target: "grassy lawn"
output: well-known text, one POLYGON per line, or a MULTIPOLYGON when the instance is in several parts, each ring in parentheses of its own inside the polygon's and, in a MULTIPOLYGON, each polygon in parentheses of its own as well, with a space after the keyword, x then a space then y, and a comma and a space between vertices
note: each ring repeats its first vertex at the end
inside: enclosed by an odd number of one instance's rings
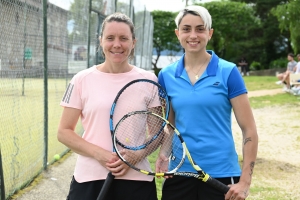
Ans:
POLYGON ((280 88, 280 86, 276 85, 275 82, 279 80, 274 76, 245 76, 244 78, 243 76, 247 89, 250 91, 263 90, 267 90, 280 88))

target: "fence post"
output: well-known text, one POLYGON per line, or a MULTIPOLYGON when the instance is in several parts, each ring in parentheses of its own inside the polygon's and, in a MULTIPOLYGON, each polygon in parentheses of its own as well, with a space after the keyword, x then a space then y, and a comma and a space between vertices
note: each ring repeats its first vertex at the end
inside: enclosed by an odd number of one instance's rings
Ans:
POLYGON ((88 39, 87 43, 88 41, 87 48, 87 68, 91 67, 90 66, 90 49, 91 37, 90 39, 91 35, 90 37, 91 27, 91 18, 92 4, 92 0, 89 0, 89 6, 88 17, 89 15, 88 22, 88 39))
POLYGON ((47 0, 43 0, 43 27, 44 47, 44 161, 43 166, 45 170, 47 168, 48 158, 48 53, 47 49, 48 44, 47 35, 47 9, 48 5, 47 4, 47 0))
POLYGON ((4 183, 3 168, 2 161, 1 146, 0 149, 0 196, 1 200, 5 200, 5 187, 4 183))

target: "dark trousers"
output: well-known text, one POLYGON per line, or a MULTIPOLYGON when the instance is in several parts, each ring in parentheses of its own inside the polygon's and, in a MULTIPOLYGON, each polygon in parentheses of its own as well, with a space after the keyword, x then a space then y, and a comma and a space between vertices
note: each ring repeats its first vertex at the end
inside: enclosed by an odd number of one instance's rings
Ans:
POLYGON ((249 66, 247 65, 242 65, 241 68, 241 72, 245 73, 249 72, 249 66))
MULTIPOLYGON (((166 179, 166 180, 163 185, 162 194, 162 200, 197 200, 224 200, 225 195, 209 185, 202 181, 195 178, 176 176, 172 177, 174 178, 166 179)), ((231 180, 231 176, 230 178, 218 178, 216 179, 220 181, 226 185, 232 184, 231 180)), ((239 177, 233 177, 234 183, 235 183, 239 182, 239 177)))
MULTIPOLYGON (((107 200, 157 200, 157 195, 156 190, 155 179, 151 182, 145 181, 138 181, 126 180, 114 179, 111 187, 106 197, 107 200)), ((79 183, 73 178, 70 186, 70 190, 68 195, 67 200, 96 200, 103 185, 105 180, 101 180, 79 183)))

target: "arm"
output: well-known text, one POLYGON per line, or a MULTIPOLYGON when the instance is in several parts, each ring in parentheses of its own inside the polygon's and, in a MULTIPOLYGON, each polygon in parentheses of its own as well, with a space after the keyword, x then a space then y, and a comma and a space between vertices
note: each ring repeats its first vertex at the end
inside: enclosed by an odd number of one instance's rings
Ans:
POLYGON ((102 166, 106 167, 106 163, 109 163, 114 161, 118 158, 112 154, 112 152, 106 150, 98 146, 88 142, 81 137, 77 134, 74 131, 79 118, 81 114, 81 110, 73 108, 65 107, 64 108, 59 125, 57 137, 59 141, 68 147, 75 152, 79 154, 84 156, 93 158, 99 161, 102 166))
POLYGON ((244 94, 231 99, 231 103, 233 107, 233 110, 238 123, 242 131, 243 137, 243 146, 242 144, 243 152, 243 159, 242 172, 239 183, 233 185, 231 190, 226 195, 225 199, 229 199, 232 195, 237 197, 238 195, 241 199, 245 199, 248 196, 252 178, 255 162, 257 156, 258 142, 258 138, 256 126, 255 122, 250 105, 247 94, 244 94))

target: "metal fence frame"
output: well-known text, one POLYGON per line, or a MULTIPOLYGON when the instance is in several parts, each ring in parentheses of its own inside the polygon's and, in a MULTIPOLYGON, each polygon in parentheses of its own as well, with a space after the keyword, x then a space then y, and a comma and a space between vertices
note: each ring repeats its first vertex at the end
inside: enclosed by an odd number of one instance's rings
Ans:
MULTIPOLYGON (((6 181, 14 179, 9 172, 8 174, 2 173, 9 171, 8 166, 2 163, 3 158, 7 162, 11 162, 9 156, 17 153, 13 152, 9 152, 1 142, 0 157, 0 200, 8 198, 16 192, 26 186, 50 164, 54 162, 53 155, 53 149, 49 146, 49 106, 49 80, 58 79, 66 79, 66 83, 77 71, 70 71, 69 67, 72 56, 70 47, 74 48, 74 43, 67 42, 70 40, 69 35, 63 35, 58 38, 53 32, 53 27, 52 20, 54 16, 53 11, 59 11, 61 17, 64 19, 69 12, 59 7, 47 2, 47 0, 0 0, 0 18, 3 10, 9 5, 17 13, 14 20, 19 20, 21 14, 24 18, 23 28, 24 28, 23 40, 20 39, 19 44, 24 48, 24 52, 20 51, 22 55, 14 54, 22 59, 18 61, 18 67, 14 68, 9 67, 13 61, 9 60, 10 58, 1 56, 3 50, 0 46, 0 79, 4 79, 9 83, 13 83, 17 80, 23 80, 23 85, 28 78, 36 79, 38 78, 43 80, 43 133, 43 153, 42 163, 38 171, 25 179, 20 180, 20 183, 13 187, 12 184, 5 185, 6 181), (40 29, 36 30, 33 35, 34 30, 27 31, 27 23, 34 22, 28 21, 34 12, 40 17, 34 24, 41 25, 40 29), (39 48, 40 52, 36 50, 28 48, 28 44, 32 44, 33 41, 42 41, 39 48), (30 60, 33 53, 38 56, 34 60, 30 60), (62 62, 62 66, 54 67, 58 62, 62 62), (62 60, 54 60, 59 57, 62 60)), ((143 17, 143 27, 137 27, 141 52, 133 59, 132 64, 147 70, 152 70, 152 48, 153 20, 149 11, 146 10, 144 5, 138 6, 138 0, 107 0, 105 5, 102 0, 89 0, 86 11, 86 16, 88 16, 88 24, 87 37, 80 42, 78 39, 77 46, 83 45, 87 47, 86 57, 85 68, 103 62, 103 58, 99 50, 99 42, 98 38, 103 19, 108 15, 114 12, 123 12, 132 18, 134 23, 136 22, 136 11, 142 12, 143 17), (95 8, 93 5, 104 5, 108 7, 104 9, 95 8), (143 42, 144 38, 150 38, 150 41, 143 42), (97 15, 96 23, 94 20, 93 15, 97 15)), ((0 19, 0 39, 7 34, 1 29, 9 24, 11 19, 6 17, 12 17, 3 15, 7 19, 0 19)), ((66 148, 58 152, 61 156, 67 153, 70 149, 66 148)), ((1 129, 0 136, 0 140, 4 134, 1 129)), ((16 151, 29 151, 17 149, 16 151)), ((24 171, 32 169, 21 169, 24 171)), ((74 33, 73 37, 78 37, 74 33)), ((57 94, 62 97, 62 93, 57 94)), ((0 41, 5 43, 9 41, 0 41)), ((0 124, 6 126, 8 124, 0 124)))

